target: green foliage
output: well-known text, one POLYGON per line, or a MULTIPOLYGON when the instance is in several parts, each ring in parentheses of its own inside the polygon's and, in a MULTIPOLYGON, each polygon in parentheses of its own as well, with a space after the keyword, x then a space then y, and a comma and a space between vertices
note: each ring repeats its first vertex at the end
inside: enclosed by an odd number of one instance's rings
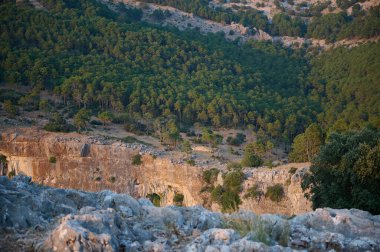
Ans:
POLYGON ((327 207, 336 208, 356 208, 368 211, 374 214, 380 214, 380 193, 379 189, 380 179, 380 131, 367 128, 357 132, 337 133, 332 133, 328 139, 327 143, 322 147, 320 153, 311 166, 311 175, 305 178, 302 185, 304 189, 310 190, 311 200, 313 204, 313 208, 327 207))
POLYGON ((161 202, 161 198, 158 194, 154 193, 150 193, 152 194, 147 194, 146 197, 152 202, 154 206, 159 207, 160 207, 161 202))
POLYGON ((69 132, 75 130, 75 127, 72 125, 68 124, 66 120, 58 113, 53 113, 50 118, 49 121, 43 128, 45 130, 53 132, 69 132))
POLYGON ((235 162, 231 162, 227 164, 227 167, 229 171, 237 170, 241 170, 242 168, 242 167, 241 163, 235 162))
POLYGON ((273 233, 273 228, 272 224, 264 220, 260 216, 244 215, 235 215, 234 214, 227 216, 223 217, 223 221, 222 228, 229 228, 233 229, 238 232, 241 237, 249 237, 251 240, 269 245, 271 244, 271 240, 277 241, 281 246, 287 246, 290 235, 290 225, 287 223, 273 233))
POLYGON ((3 104, 3 108, 6 113, 11 117, 16 117, 14 116, 18 115, 18 108, 13 104, 11 100, 5 100, 3 104))
POLYGON ((111 123, 113 119, 113 115, 112 113, 108 111, 105 111, 98 114, 98 116, 99 120, 102 121, 103 125, 105 125, 111 123))
POLYGON ((339 48, 326 52, 319 57, 311 60, 312 68, 310 77, 313 99, 320 99, 325 111, 319 115, 319 120, 323 128, 339 132, 362 129, 368 125, 373 125, 380 130, 380 82, 379 84, 380 75, 380 43, 369 43, 364 45, 352 48, 339 48))
POLYGON ((281 184, 275 184, 274 186, 270 186, 267 188, 267 192, 265 193, 265 197, 267 197, 271 200, 275 202, 278 202, 282 200, 284 196, 284 190, 281 184))
POLYGON ((203 171, 202 178, 205 183, 209 184, 213 184, 217 179, 219 172, 219 170, 215 168, 211 168, 213 169, 205 170, 203 171))
POLYGON ((306 32, 306 25, 300 18, 296 17, 294 18, 287 15, 283 13, 280 13, 273 16, 271 31, 272 35, 300 37, 303 37, 306 32))
POLYGON ((223 181, 223 186, 219 185, 211 191, 211 200, 218 203, 220 205, 223 212, 230 212, 238 210, 240 203, 241 205, 241 200, 239 196, 244 178, 244 173, 240 171, 233 171, 226 174, 223 181))
POLYGON ((182 206, 184 199, 184 195, 179 193, 176 193, 173 198, 173 200, 174 204, 178 206, 182 206))
POLYGON ((143 163, 142 159, 142 155, 138 154, 136 154, 135 156, 134 154, 132 161, 132 165, 141 165, 143 163))
POLYGON ((108 178, 108 181, 111 183, 115 183, 116 181, 116 177, 112 176, 108 178))
POLYGON ((305 133, 299 134, 301 135, 296 136, 292 145, 292 150, 289 156, 290 161, 297 162, 303 162, 307 161, 310 162, 319 154, 320 147, 323 143, 323 136, 320 127, 316 124, 312 124, 306 129, 305 133))
POLYGON ((190 159, 186 160, 186 163, 192 166, 196 166, 194 165, 196 164, 194 159, 190 159))
POLYGON ((243 167, 258 167, 263 164, 263 161, 260 156, 258 156, 256 151, 256 147, 254 143, 251 143, 247 144, 244 150, 244 154, 241 163, 243 167))
POLYGON ((55 156, 51 156, 50 158, 49 156, 49 163, 55 164, 57 161, 56 157, 55 156))
POLYGON ((227 141, 228 144, 236 146, 240 146, 241 144, 245 142, 246 135, 242 133, 237 133, 235 137, 233 137, 229 136, 226 141, 227 141))
MULTIPOLYGON (((303 88, 308 68, 306 62, 297 53, 264 43, 250 42, 242 46, 227 42, 218 35, 204 36, 194 31, 182 32, 172 29, 158 29, 143 23, 127 24, 100 2, 79 0, 74 3, 59 0, 53 1, 44 0, 42 3, 49 11, 42 11, 25 4, 5 3, 0 6, 0 20, 3 25, 0 56, 1 81, 26 86, 32 89, 31 93, 22 98, 22 103, 27 107, 38 108, 41 89, 52 92, 63 101, 64 105, 96 111, 109 111, 115 114, 124 113, 123 117, 113 119, 124 124, 126 114, 130 120, 137 121, 142 118, 149 120, 159 119, 174 119, 176 125, 191 125, 198 121, 206 126, 225 127, 234 127, 242 125, 253 125, 254 130, 261 130, 276 138, 301 133, 304 129, 304 125, 313 120, 318 106, 303 96, 304 92, 303 88), (294 121, 295 126, 289 131, 285 123, 294 121), (276 127, 271 127, 277 122, 276 127)), ((262 14, 253 10, 239 10, 243 23, 260 22, 262 14)), ((179 140, 177 132, 173 126, 173 122, 162 133, 169 144, 176 144, 179 140)), ((81 117, 75 119, 79 130, 87 128, 81 117)), ((201 2, 202 9, 212 12, 207 2, 201 2)), ((194 1, 176 2, 172 4, 192 5, 194 1)), ((219 144, 220 138, 217 134, 211 144, 219 144)), ((236 15, 232 12, 227 15, 236 15)), ((123 5, 117 7, 123 9, 123 5)))
POLYGON ((192 152, 192 148, 190 142, 186 140, 185 142, 184 140, 181 146, 181 151, 186 152, 184 153, 190 154, 192 152))
POLYGON ((296 173, 298 169, 295 167, 291 167, 288 172, 288 173, 292 175, 296 173))
POLYGON ((352 17, 347 16, 346 12, 334 13, 327 14, 320 17, 314 18, 312 20, 309 24, 307 30, 307 36, 315 38, 326 39, 329 41, 334 41, 346 38, 368 38, 380 35, 380 5, 374 6, 376 7, 371 7, 369 11, 363 13, 363 15, 354 12, 352 17))
POLYGON ((244 180, 244 173, 241 171, 233 171, 226 174, 223 181, 223 187, 228 190, 236 192, 240 192, 241 191, 241 187, 244 180))
POLYGON ((16 173, 15 170, 13 170, 9 172, 8 175, 8 176, 10 179, 14 177, 15 175, 16 177, 16 173))
POLYGON ((83 108, 78 111, 73 118, 74 124, 77 128, 78 130, 87 129, 87 123, 88 123, 90 119, 90 116, 89 111, 83 108))
POLYGON ((254 185, 250 187, 247 191, 247 192, 244 196, 245 199, 250 198, 255 199, 259 198, 264 194, 260 189, 258 184, 254 184, 254 185))

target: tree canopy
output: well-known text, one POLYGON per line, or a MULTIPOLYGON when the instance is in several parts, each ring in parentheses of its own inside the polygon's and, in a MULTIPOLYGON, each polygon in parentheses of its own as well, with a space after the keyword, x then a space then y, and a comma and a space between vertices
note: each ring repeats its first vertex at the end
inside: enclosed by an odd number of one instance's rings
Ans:
POLYGON ((356 208, 365 210, 375 214, 380 214, 380 193, 379 189, 380 181, 380 131, 373 129, 366 128, 358 132, 336 133, 331 134, 327 141, 326 145, 321 148, 321 151, 311 166, 311 173, 303 182, 303 188, 310 190, 310 197, 313 204, 313 208, 325 207, 338 208, 356 208))

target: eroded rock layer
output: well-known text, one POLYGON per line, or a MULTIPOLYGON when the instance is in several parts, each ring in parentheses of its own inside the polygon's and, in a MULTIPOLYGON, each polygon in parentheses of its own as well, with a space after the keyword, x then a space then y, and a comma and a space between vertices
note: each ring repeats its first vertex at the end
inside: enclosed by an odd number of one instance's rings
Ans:
POLYGON ((251 212, 241 212, 229 215, 211 212, 201 207, 155 207, 149 200, 143 199, 137 200, 127 194, 118 194, 108 191, 95 193, 73 190, 50 188, 32 183, 30 177, 16 176, 12 181, 3 175, 0 180, 0 251, 150 251, 291 251, 295 249, 314 251, 380 251, 380 216, 374 216, 366 212, 354 209, 348 210, 320 209, 290 219, 280 215, 256 215, 251 212))
MULTIPOLYGON (((72 133, 67 134, 53 133, 31 129, 11 129, 2 131, 0 145, 0 154, 5 155, 8 161, 7 171, 3 171, 3 175, 11 173, 31 176, 33 181, 40 184, 61 188, 70 188, 95 192, 107 189, 120 193, 126 193, 137 198, 155 193, 160 196, 162 206, 173 205, 173 199, 176 193, 184 195, 183 206, 205 205, 206 200, 200 192, 205 185, 202 179, 203 168, 182 163, 173 162, 170 157, 152 148, 139 144, 130 144, 95 136, 72 133), (133 157, 139 153, 142 154, 142 165, 132 165, 133 157)), ((302 213, 311 210, 310 203, 305 197, 300 185, 302 174, 307 170, 308 164, 290 164, 272 169, 264 168, 245 171, 246 177, 241 195, 242 201, 241 209, 251 210, 257 213, 277 213, 290 215, 302 213), (249 188, 256 183, 264 193, 270 185, 281 184, 285 193, 283 199, 279 202, 274 202, 263 196, 259 198, 245 198, 244 196, 249 188), (292 167, 298 168, 295 173, 288 173, 292 167)), ((219 207, 213 203, 210 209, 218 211, 219 207)))

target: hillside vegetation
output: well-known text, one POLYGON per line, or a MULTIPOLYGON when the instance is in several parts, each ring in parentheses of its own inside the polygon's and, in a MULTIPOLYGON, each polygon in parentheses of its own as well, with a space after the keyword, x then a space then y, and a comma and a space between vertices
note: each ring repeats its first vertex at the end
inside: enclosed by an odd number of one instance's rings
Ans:
POLYGON ((2 82, 21 87, 31 87, 28 94, 3 94, 1 100, 7 102, 8 111, 18 111, 11 106, 21 105, 24 110, 35 110, 41 107, 40 91, 46 90, 55 94, 66 105, 72 105, 73 111, 84 108, 97 115, 99 111, 111 111, 116 114, 124 114, 129 120, 174 118, 174 123, 181 127, 191 126, 196 122, 215 127, 250 127, 262 135, 275 139, 290 141, 313 121, 321 123, 325 131, 334 130, 360 129, 369 124, 380 128, 379 115, 379 60, 380 44, 368 44, 351 49, 340 48, 329 51, 308 61, 301 51, 293 51, 262 42, 250 42, 242 46, 227 42, 219 35, 203 36, 196 32, 182 32, 172 29, 156 28, 140 22, 141 14, 139 10, 120 8, 120 12, 112 12, 104 5, 95 1, 41 0, 47 10, 37 10, 27 3, 16 4, 12 1, 2 3, 0 11, 2 24, 0 62, 2 82))

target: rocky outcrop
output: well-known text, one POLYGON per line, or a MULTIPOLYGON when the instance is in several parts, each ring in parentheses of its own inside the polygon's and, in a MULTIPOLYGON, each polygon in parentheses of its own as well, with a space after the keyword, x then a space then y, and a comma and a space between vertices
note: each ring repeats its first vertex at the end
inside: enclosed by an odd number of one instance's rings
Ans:
POLYGON ((321 209, 300 215, 290 219, 280 215, 265 214, 260 216, 249 212, 241 212, 229 215, 211 212, 201 207, 155 207, 146 199, 137 200, 127 195, 104 191, 96 193, 52 188, 32 183, 30 177, 16 176, 12 181, 5 177, 0 177, 0 251, 290 251, 297 249, 316 251, 380 251, 380 216, 374 216, 366 212, 354 209, 348 210, 321 209))
MULTIPOLYGON (((144 197, 154 193, 161 197, 161 206, 173 205, 173 199, 176 193, 184 194, 183 206, 204 205, 205 199, 200 192, 204 184, 202 178, 203 168, 173 161, 163 153, 161 153, 154 149, 140 144, 129 144, 96 136, 73 133, 64 134, 41 131, 34 129, 20 129, 4 130, 1 135, 0 148, 0 154, 5 155, 8 161, 8 172, 31 176, 33 181, 39 184, 62 188, 70 188, 95 192, 103 190, 111 190, 115 192, 129 194, 136 198, 144 197), (132 158, 139 153, 143 156, 141 165, 132 165, 132 158)), ((304 195, 300 186, 302 174, 307 170, 308 164, 291 164, 271 169, 267 168, 253 169, 246 170, 246 178, 241 196, 243 202, 239 209, 252 210, 258 213, 277 213, 290 215, 302 213, 311 210, 310 204, 304 195), (256 183, 264 193, 269 185, 282 184, 286 194, 280 202, 274 202, 263 196, 259 198, 245 198, 246 191, 256 183), (295 174, 290 174, 289 170, 294 166, 299 168, 295 174)), ((213 203, 212 209, 218 211, 219 207, 213 203)))
POLYGON ((82 135, 75 133, 63 134, 46 132, 28 129, 19 129, 1 133, 0 152, 8 158, 8 172, 13 170, 15 174, 22 174, 30 176, 36 183, 62 188, 68 188, 92 191, 98 191, 106 189, 121 193, 127 193, 136 197, 144 197, 150 193, 157 193, 161 198, 162 205, 172 205, 175 193, 180 193, 184 195, 184 205, 189 206, 199 204, 201 200, 197 193, 202 186, 201 175, 201 168, 183 164, 174 164, 169 158, 161 157, 155 157, 161 155, 153 149, 140 144, 127 144, 114 140, 109 140, 99 137, 82 135), (142 165, 132 165, 132 158, 139 153, 143 155, 142 165))

